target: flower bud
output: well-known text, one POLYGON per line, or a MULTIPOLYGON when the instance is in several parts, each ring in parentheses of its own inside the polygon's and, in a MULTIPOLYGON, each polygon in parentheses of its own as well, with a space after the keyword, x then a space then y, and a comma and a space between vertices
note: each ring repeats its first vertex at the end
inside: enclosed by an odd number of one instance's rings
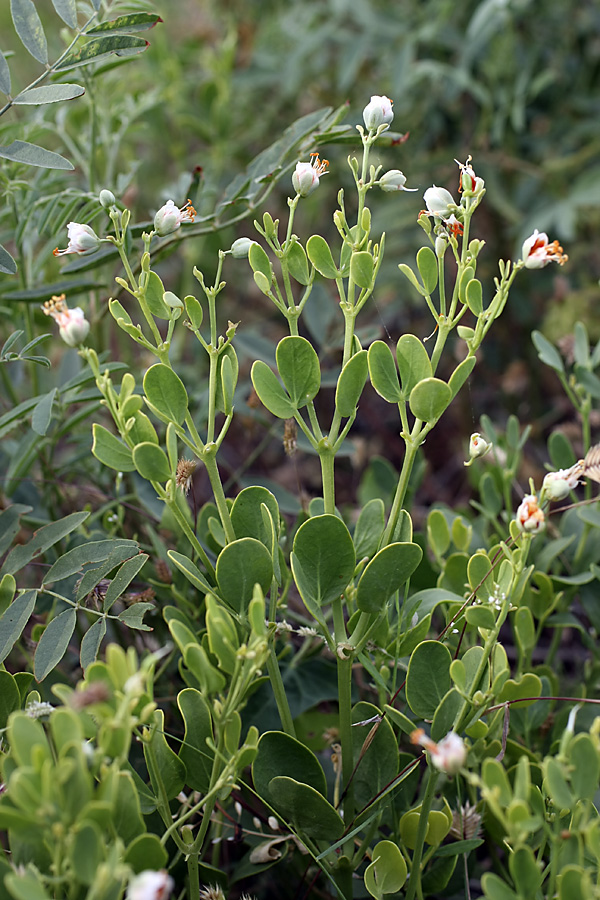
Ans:
POLYGON ((329 164, 327 160, 320 160, 318 153, 311 153, 311 162, 306 163, 298 162, 292 177, 292 184, 296 193, 302 197, 306 197, 318 187, 319 183, 319 178, 323 175, 328 173, 328 168, 329 164))
POLYGON ((66 249, 61 250, 57 248, 53 251, 53 256, 59 256, 73 253, 77 253, 83 255, 93 252, 98 248, 101 241, 89 225, 72 222, 67 224, 68 241, 68 245, 66 249))
POLYGON ((114 194, 110 190, 104 189, 99 192, 99 201, 102 206, 106 209, 108 209, 115 205, 116 200, 114 194))
POLYGON ((363 111, 363 119, 365 126, 369 131, 378 129, 380 125, 385 124, 389 125, 393 120, 394 117, 392 107, 393 102, 386 96, 374 95, 363 111))
POLYGON ((469 156, 465 164, 460 163, 458 160, 454 159, 461 171, 459 182, 459 191, 464 192, 468 196, 477 196, 484 190, 485 184, 484 180, 476 175, 471 164, 471 156, 469 156))
POLYGON ((448 242, 445 235, 437 235, 435 239, 435 252, 438 259, 442 259, 444 256, 448 246, 448 242))
POLYGON ((543 268, 551 262, 556 262, 562 266, 568 260, 568 256, 564 254, 563 249, 556 240, 549 243, 547 233, 540 233, 536 228, 532 235, 525 240, 522 246, 522 259, 526 268, 534 269, 543 268))
POLYGON ((381 176, 377 183, 382 190, 386 192, 391 192, 403 190, 406 191, 413 191, 418 189, 405 188, 406 177, 399 169, 392 169, 381 176))
POLYGON ((470 460, 464 463, 465 467, 471 465, 474 459, 482 457, 489 452, 493 445, 491 442, 487 442, 479 433, 472 433, 469 444, 469 454, 470 460))
POLYGON ((536 534, 544 530, 545 526, 545 518, 543 510, 539 509, 537 497, 534 495, 526 495, 517 510, 516 515, 516 520, 517 526, 521 532, 531 534, 536 534))
POLYGON ((580 461, 568 469, 562 469, 552 472, 547 473, 543 480, 542 491, 543 497, 551 501, 560 501, 565 499, 569 494, 573 490, 579 485, 581 476, 583 475, 583 463, 580 461))
POLYGON ((193 220, 196 216, 196 212, 189 199, 182 208, 176 207, 174 201, 168 200, 157 212, 154 218, 154 230, 160 236, 166 236, 177 230, 185 219, 193 220))
POLYGON ((444 220, 449 218, 457 206, 450 192, 442 187, 438 187, 434 185, 426 190, 424 194, 424 198, 429 216, 430 214, 444 220))
POLYGON ((248 258, 250 247, 256 242, 247 237, 240 237, 233 242, 229 251, 235 259, 241 259, 248 258))

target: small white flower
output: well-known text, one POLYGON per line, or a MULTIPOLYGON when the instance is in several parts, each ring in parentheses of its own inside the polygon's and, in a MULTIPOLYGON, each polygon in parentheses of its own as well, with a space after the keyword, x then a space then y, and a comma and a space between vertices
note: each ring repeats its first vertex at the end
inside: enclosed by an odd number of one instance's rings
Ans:
POLYGON ((543 510, 539 508, 537 497, 534 495, 526 495, 516 511, 516 518, 517 526, 521 532, 532 534, 536 534, 544 530, 545 526, 545 518, 543 510))
POLYGON ((320 177, 328 173, 328 160, 320 160, 319 154, 315 152, 310 154, 312 160, 308 163, 298 162, 292 177, 292 185, 297 194, 302 197, 306 197, 318 187, 320 177))
POLYGON ((536 228, 533 233, 524 242, 522 246, 522 259, 526 268, 534 269, 543 268, 551 262, 556 262, 562 266, 568 260, 568 256, 564 254, 563 249, 556 240, 550 243, 547 234, 539 232, 536 228))
POLYGON ((446 189, 434 185, 426 190, 424 194, 424 198, 429 216, 433 215, 443 220, 448 219, 457 206, 451 193, 446 189))
POLYGON ((193 221, 197 213, 190 202, 189 198, 185 205, 179 209, 172 200, 168 200, 157 212, 154 218, 154 230, 160 236, 165 236, 170 234, 179 228, 182 222, 187 219, 193 221))
POLYGON ((384 124, 389 125, 393 120, 394 115, 392 107, 393 103, 387 96, 373 95, 369 103, 363 110, 363 119, 365 126, 369 131, 378 129, 380 125, 384 124))
POLYGON ((469 156, 465 164, 460 163, 458 160, 454 159, 461 171, 459 182, 459 191, 464 192, 468 195, 473 196, 479 195, 483 191, 485 184, 484 180, 476 175, 471 164, 471 156, 469 156))
POLYGON ((45 314, 50 316, 58 323, 60 336, 69 347, 76 347, 84 341, 90 331, 90 323, 86 320, 83 310, 78 307, 71 309, 67 306, 64 294, 58 296, 54 295, 50 300, 45 302, 42 309, 45 314))
POLYGON ((568 469, 560 469, 556 471, 547 473, 543 481, 542 488, 542 492, 545 498, 552 501, 560 501, 566 498, 570 492, 578 486, 583 473, 583 463, 580 461, 568 469))
POLYGON ((152 870, 145 870, 134 877, 129 884, 126 895, 126 900, 166 900, 171 893, 174 887, 174 881, 165 870, 156 871, 152 870))
POLYGON ((82 255, 95 251, 98 247, 101 241, 89 225, 72 222, 67 224, 68 244, 67 248, 61 250, 58 248, 53 249, 53 256, 59 256, 74 253, 82 255))

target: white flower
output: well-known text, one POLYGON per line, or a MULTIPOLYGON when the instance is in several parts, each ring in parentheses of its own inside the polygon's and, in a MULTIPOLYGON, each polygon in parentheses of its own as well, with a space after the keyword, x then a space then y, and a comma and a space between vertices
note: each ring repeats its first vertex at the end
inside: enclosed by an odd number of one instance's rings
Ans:
POLYGON ((560 501, 566 498, 570 492, 578 486, 583 473, 583 463, 580 461, 568 469, 562 469, 552 472, 547 473, 543 480, 542 489, 542 493, 544 497, 551 501, 560 501))
POLYGON ((556 262, 562 266, 568 260, 568 256, 564 254, 563 249, 556 240, 549 243, 547 233, 542 233, 535 229, 533 233, 524 242, 522 246, 522 259, 526 268, 535 269, 542 268, 551 262, 556 262))
POLYGON ((438 769, 450 775, 456 774, 465 764, 467 757, 467 748, 462 738, 454 732, 450 732, 440 741, 436 743, 426 735, 423 729, 417 729, 411 733, 411 742, 423 746, 429 754, 432 764, 438 769))
POLYGON ((183 207, 178 208, 172 200, 168 200, 157 212, 154 218, 154 230, 160 236, 165 236, 172 233, 179 228, 182 222, 187 219, 194 221, 196 213, 189 199, 183 207))
POLYGON ((519 531, 531 534, 535 534, 544 530, 545 526, 545 518, 543 510, 539 508, 537 497, 534 495, 526 495, 516 511, 516 520, 519 531))
POLYGON ((42 309, 45 314, 50 316, 58 323, 60 336, 68 346, 75 347, 82 343, 89 333, 90 325, 86 319, 83 310, 78 307, 71 309, 67 306, 64 294, 58 296, 54 295, 50 300, 45 302, 42 309))
POLYGON ((426 190, 424 194, 424 198, 429 216, 430 214, 444 220, 449 218, 457 206, 452 195, 448 190, 434 185, 426 190))
POLYGON ((389 125, 392 121, 394 116, 392 108, 393 102, 386 96, 373 95, 369 103, 363 110, 363 119, 365 126, 368 130, 377 130, 381 124, 389 125))
POLYGON ((292 177, 292 184, 296 193, 302 197, 306 197, 318 187, 320 177, 328 172, 328 160, 319 160, 319 153, 310 153, 311 161, 307 163, 298 162, 292 177))
POLYGON ((393 169, 388 171, 376 182, 382 190, 386 192, 402 191, 414 191, 418 189, 412 189, 405 187, 406 177, 399 169, 393 169))
POLYGON ((54 257, 73 253, 84 254, 93 252, 97 249, 101 241, 89 225, 71 222, 67 224, 68 241, 68 245, 66 249, 55 248, 53 252, 54 257))
POLYGON ((171 893, 174 887, 174 881, 165 870, 156 871, 152 870, 145 870, 134 877, 129 884, 126 895, 126 900, 166 900, 171 893))

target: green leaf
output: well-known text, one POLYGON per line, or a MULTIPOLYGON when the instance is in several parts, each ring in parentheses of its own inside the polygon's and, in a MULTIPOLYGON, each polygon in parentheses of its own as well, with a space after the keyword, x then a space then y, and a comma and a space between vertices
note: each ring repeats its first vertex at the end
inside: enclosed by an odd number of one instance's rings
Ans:
POLYGON ((362 574, 357 587, 356 601, 358 608, 365 612, 374 613, 379 613, 393 594, 408 580, 417 567, 422 557, 422 550, 416 543, 392 543, 380 550, 371 560, 362 574))
POLYGON ((76 0, 52 0, 53 5, 56 12, 69 28, 75 29, 77 26, 77 11, 76 0))
POLYGON ((417 278, 411 267, 406 264, 399 264, 398 267, 408 280, 419 293, 419 294, 423 296, 427 296, 427 292, 420 283, 417 278))
POLYGON ((335 405, 341 417, 351 417, 355 412, 368 376, 368 354, 366 350, 361 350, 349 359, 343 368, 338 380, 335 397, 335 405))
POLYGON ((20 693, 18 685, 13 675, 3 669, 0 669, 0 729, 5 730, 9 715, 16 710, 20 708, 21 704, 20 693))
POLYGON ((181 425, 185 419, 188 409, 188 397, 184 384, 178 376, 169 366, 159 363, 148 368, 143 380, 144 391, 151 407, 164 420, 174 422, 181 425))
POLYGON ((266 280, 269 290, 273 281, 273 267, 266 252, 262 246, 255 242, 250 247, 248 257, 250 265, 254 273, 261 273, 266 280))
POLYGON ((105 842, 101 829, 96 822, 87 820, 80 824, 74 831, 72 844, 70 846, 68 855, 77 881, 87 886, 92 885, 96 879, 98 866, 103 862, 105 842))
POLYGON ((541 696, 542 692, 542 682, 538 675, 529 672, 525 673, 519 680, 509 679, 504 683, 501 691, 496 698, 496 703, 502 703, 515 700, 524 701, 519 703, 519 708, 524 708, 534 702, 537 697, 541 696), (533 698, 529 701, 525 703, 525 698, 533 698))
POLYGON ((389 840, 380 840, 374 848, 372 855, 372 861, 367 867, 364 874, 364 883, 370 895, 378 900, 383 900, 385 894, 396 894, 405 883, 407 875, 407 865, 397 844, 389 840))
POLYGON ((171 310, 163 300, 165 289, 162 281, 156 272, 150 271, 148 274, 148 278, 145 291, 145 299, 151 314, 157 318, 165 320, 169 320, 171 316, 171 310))
POLYGON ((344 833, 344 822, 339 814, 323 795, 312 787, 289 776, 276 776, 269 784, 271 795, 275 797, 273 805, 286 821, 290 822, 294 829, 302 836, 303 834, 315 840, 337 840, 344 833))
POLYGON ((199 330, 202 324, 203 318, 203 311, 200 303, 193 295, 187 295, 184 299, 187 315, 194 329, 199 330))
POLYGON ((356 562, 352 540, 347 528, 342 520, 332 515, 323 515, 311 518, 300 526, 295 536, 291 558, 292 571, 299 591, 308 608, 314 604, 319 608, 338 598, 345 589, 352 578, 356 562))
POLYGON ((406 682, 406 696, 407 702, 411 709, 419 718, 432 719, 440 702, 452 686, 449 672, 452 659, 450 652, 445 645, 437 641, 424 641, 416 647, 411 656, 408 668, 406 682))
POLYGON ((466 303, 472 313, 476 316, 480 316, 483 311, 483 291, 481 282, 478 279, 474 278, 467 283, 465 291, 465 297, 466 303))
POLYGON ((204 576, 189 558, 173 550, 168 550, 167 555, 192 584, 204 593, 210 593, 213 589, 204 576))
POLYGON ((105 617, 101 617, 94 622, 83 637, 80 648, 80 664, 84 673, 88 666, 95 662, 100 646, 105 635, 107 626, 105 617))
POLYGON ((494 628, 496 621, 496 617, 489 606, 472 606, 467 609, 465 613, 465 620, 471 625, 490 630, 494 628))
POLYGON ((0 272, 4 274, 8 274, 12 275, 17 273, 17 265, 10 253, 0 244, 0 272))
POLYGON ((13 99, 13 104, 18 105, 40 105, 70 100, 82 96, 85 92, 85 88, 79 85, 72 83, 63 83, 59 84, 52 84, 26 90, 22 92, 13 99))
POLYGON ((149 729, 150 739, 142 742, 153 791, 157 797, 163 794, 157 778, 160 779, 164 793, 169 800, 177 796, 184 787, 186 771, 184 763, 173 751, 167 743, 165 736, 164 712, 160 709, 156 709, 151 716, 153 725, 149 729))
POLYGON ((475 356, 470 356, 465 359, 459 364, 450 377, 448 384, 451 390, 452 399, 455 397, 468 378, 476 364, 476 360, 475 356))
POLYGON ((228 345, 220 355, 217 373, 216 405, 219 410, 228 416, 233 410, 233 402, 235 390, 237 384, 239 369, 239 364, 236 352, 232 345, 228 345))
POLYGON ((116 34, 131 33, 148 30, 154 27, 157 23, 162 22, 161 17, 157 15, 148 13, 135 13, 117 17, 116 19, 98 24, 84 32, 87 35, 96 35, 100 34, 104 36, 116 34))
POLYGON ((109 467, 121 472, 133 471, 136 467, 132 455, 131 451, 124 442, 110 432, 103 426, 95 422, 92 427, 93 438, 92 453, 100 462, 109 467))
POLYGON ((13 574, 50 547, 73 531, 89 517, 89 511, 74 513, 62 518, 44 525, 35 532, 33 537, 27 544, 15 546, 9 554, 2 567, 2 572, 13 574))
POLYGON ((487 900, 518 900, 518 896, 509 886, 504 880, 494 873, 490 872, 485 872, 482 877, 481 882, 484 893, 487 900))
POLYGON ((552 757, 548 757, 544 760, 543 767, 545 777, 544 782, 545 788, 557 810, 566 809, 573 809, 575 801, 570 791, 561 766, 557 759, 552 757))
POLYGON ((314 268, 322 275, 326 278, 331 279, 339 278, 341 274, 335 265, 331 251, 325 239, 319 235, 314 235, 309 238, 306 247, 307 255, 314 268))
POLYGON ((350 278, 362 289, 370 289, 373 285, 374 260, 370 252, 364 251, 354 251, 350 258, 350 278))
POLYGON ((261 360, 255 360, 251 370, 251 377, 253 385, 260 400, 267 409, 274 415, 281 419, 293 418, 297 410, 293 405, 288 395, 269 366, 261 360))
POLYGON ((579 733, 571 740, 568 747, 568 755, 572 768, 570 777, 572 790, 578 800, 592 800, 596 792, 600 774, 600 762, 598 753, 589 734, 579 733))
POLYGON ((138 542, 121 539, 109 540, 86 542, 70 550, 59 558, 44 575, 43 585, 48 585, 54 582, 58 582, 80 571, 87 563, 103 563, 115 554, 114 566, 127 557, 138 553, 138 542))
POLYGON ((325 796, 327 789, 326 777, 322 767, 314 753, 298 740, 280 731, 266 731, 261 737, 258 744, 258 753, 252 765, 252 777, 257 794, 268 803, 273 805, 277 797, 271 793, 270 784, 273 778, 284 775, 301 777, 304 783, 311 786, 314 790, 325 796))
POLYGON ((282 339, 279 343, 276 350, 276 360, 280 376, 295 408, 300 409, 315 397, 319 390, 321 380, 320 363, 316 352, 308 340, 299 336, 289 336, 282 339))
POLYGON ((157 444, 150 442, 144 442, 134 447, 132 454, 135 467, 141 476, 151 482, 165 482, 172 477, 171 467, 165 452, 157 444))
POLYGON ((11 82, 10 71, 4 54, 0 50, 0 91, 7 95, 11 95, 11 82))
POLYGON ((370 804, 374 797, 390 783, 392 782, 398 773, 399 757, 397 740, 390 722, 385 717, 375 722, 369 720, 382 715, 380 710, 372 704, 365 702, 359 702, 353 707, 352 716, 353 758, 360 761, 353 780, 356 808, 362 809, 370 804), (368 720, 366 725, 357 724, 368 720))
POLYGON ((30 54, 39 62, 45 65, 48 63, 48 54, 46 38, 40 18, 32 0, 11 0, 11 15, 15 29, 21 41, 30 54))
POLYGON ((418 252, 416 256, 417 265, 427 294, 431 295, 437 286, 438 278, 438 262, 437 257, 432 248, 428 246, 424 246, 418 252))
POLYGON ((28 590, 16 597, 0 618, 0 664, 4 661, 12 649, 14 643, 18 640, 34 609, 37 595, 37 590, 28 590))
POLYGON ((35 872, 27 871, 17 874, 12 872, 5 876, 4 883, 11 896, 15 900, 50 900, 50 896, 46 891, 40 877, 35 872))
POLYGON ((402 387, 403 399, 407 399, 413 389, 419 382, 432 376, 432 370, 431 363, 423 342, 413 334, 403 334, 398 342, 396 349, 396 356, 402 387))
POLYGON ((153 603, 149 602, 138 602, 122 611, 118 616, 119 621, 123 623, 128 627, 133 629, 145 631, 152 631, 151 627, 143 623, 143 617, 148 610, 155 608, 153 603))
POLYGON ((264 544, 254 538, 247 537, 231 542, 221 552, 217 560, 215 572, 220 594, 227 603, 236 611, 245 613, 252 597, 255 584, 259 584, 264 594, 269 590, 273 574, 271 555, 264 544))
POLYGON ((128 56, 142 52, 149 46, 149 42, 141 38, 124 35, 108 36, 89 41, 77 50, 69 54, 62 62, 55 66, 55 71, 63 71, 96 62, 113 54, 120 56, 128 56))
POLYGON ((355 528, 353 538, 357 560, 372 556, 377 550, 385 525, 385 509, 383 501, 379 498, 373 498, 364 505, 359 515, 355 528))
POLYGON ((403 398, 396 366, 391 349, 382 341, 374 341, 368 349, 368 366, 371 383, 376 392, 387 401, 391 403, 399 403, 403 398))
POLYGON ((76 624, 76 609, 70 607, 51 620, 45 629, 38 643, 34 658, 34 675, 37 681, 41 682, 55 667, 63 657, 66 652, 76 624))
POLYGON ((305 286, 310 283, 310 275, 307 257, 303 247, 298 241, 293 241, 288 248, 285 258, 287 261, 289 271, 293 278, 301 284, 305 286))
POLYGON ((45 149, 37 145, 27 142, 19 140, 15 140, 8 146, 4 146, 0 147, 0 158, 4 158, 18 163, 45 168, 68 170, 73 170, 74 166, 65 158, 59 154, 45 149))
POLYGON ((427 537, 428 543, 436 556, 443 556, 450 547, 450 532, 447 520, 441 509, 432 509, 428 515, 427 520, 427 537))
POLYGON ((412 412, 415 417, 429 424, 437 421, 449 404, 452 398, 451 388, 443 381, 434 377, 430 377, 420 381, 410 392, 409 403, 412 412))
POLYGON ((42 436, 46 434, 51 421, 54 401, 58 392, 58 388, 54 388, 47 394, 42 396, 38 401, 33 411, 31 427, 38 435, 42 436))
POLYGON ((186 767, 186 777, 185 782, 188 787, 203 794, 207 793, 210 787, 211 777, 214 755, 207 745, 207 740, 213 740, 212 721, 209 706, 199 691, 193 688, 186 688, 178 694, 177 702, 185 724, 184 738, 178 755, 186 767))
POLYGON ((131 558, 122 563, 122 564, 109 585, 104 596, 103 606, 103 610, 106 614, 110 610, 115 601, 123 594, 140 571, 149 558, 148 554, 140 553, 131 558))
POLYGON ((237 538, 253 537, 259 540, 270 550, 272 537, 271 528, 267 528, 260 508, 264 504, 269 511, 276 529, 278 529, 280 517, 279 508, 276 498, 269 490, 259 485, 254 485, 243 489, 236 497, 230 512, 231 521, 237 538))
POLYGON ((561 356, 559 352, 545 337, 542 333, 536 330, 532 334, 532 339, 541 361, 559 373, 564 373, 564 364, 561 356))
POLYGON ((129 845, 126 849, 123 858, 124 864, 131 867, 136 875, 147 870, 150 862, 157 869, 166 869, 168 862, 168 853, 157 835, 153 833, 145 833, 137 836, 129 845))

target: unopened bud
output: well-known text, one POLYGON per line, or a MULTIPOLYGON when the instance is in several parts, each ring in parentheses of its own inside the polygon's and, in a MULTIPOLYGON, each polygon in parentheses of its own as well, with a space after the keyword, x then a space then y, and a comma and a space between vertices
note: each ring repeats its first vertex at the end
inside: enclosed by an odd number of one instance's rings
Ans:
POLYGON ((386 192, 405 191, 415 191, 417 188, 412 189, 405 187, 406 181, 406 177, 399 169, 393 169, 388 171, 381 176, 377 183, 382 190, 386 192))
POLYGON ((108 209, 115 205, 115 196, 110 190, 104 189, 99 192, 99 201, 102 206, 106 209, 108 209))
POLYGON ((363 119, 365 126, 368 130, 377 130, 381 124, 385 124, 389 125, 393 120, 394 116, 392 107, 393 103, 387 96, 373 95, 369 103, 363 110, 363 119))
POLYGON ((239 259, 243 259, 248 258, 250 247, 256 242, 247 237, 240 237, 233 242, 229 251, 234 258, 239 259))

